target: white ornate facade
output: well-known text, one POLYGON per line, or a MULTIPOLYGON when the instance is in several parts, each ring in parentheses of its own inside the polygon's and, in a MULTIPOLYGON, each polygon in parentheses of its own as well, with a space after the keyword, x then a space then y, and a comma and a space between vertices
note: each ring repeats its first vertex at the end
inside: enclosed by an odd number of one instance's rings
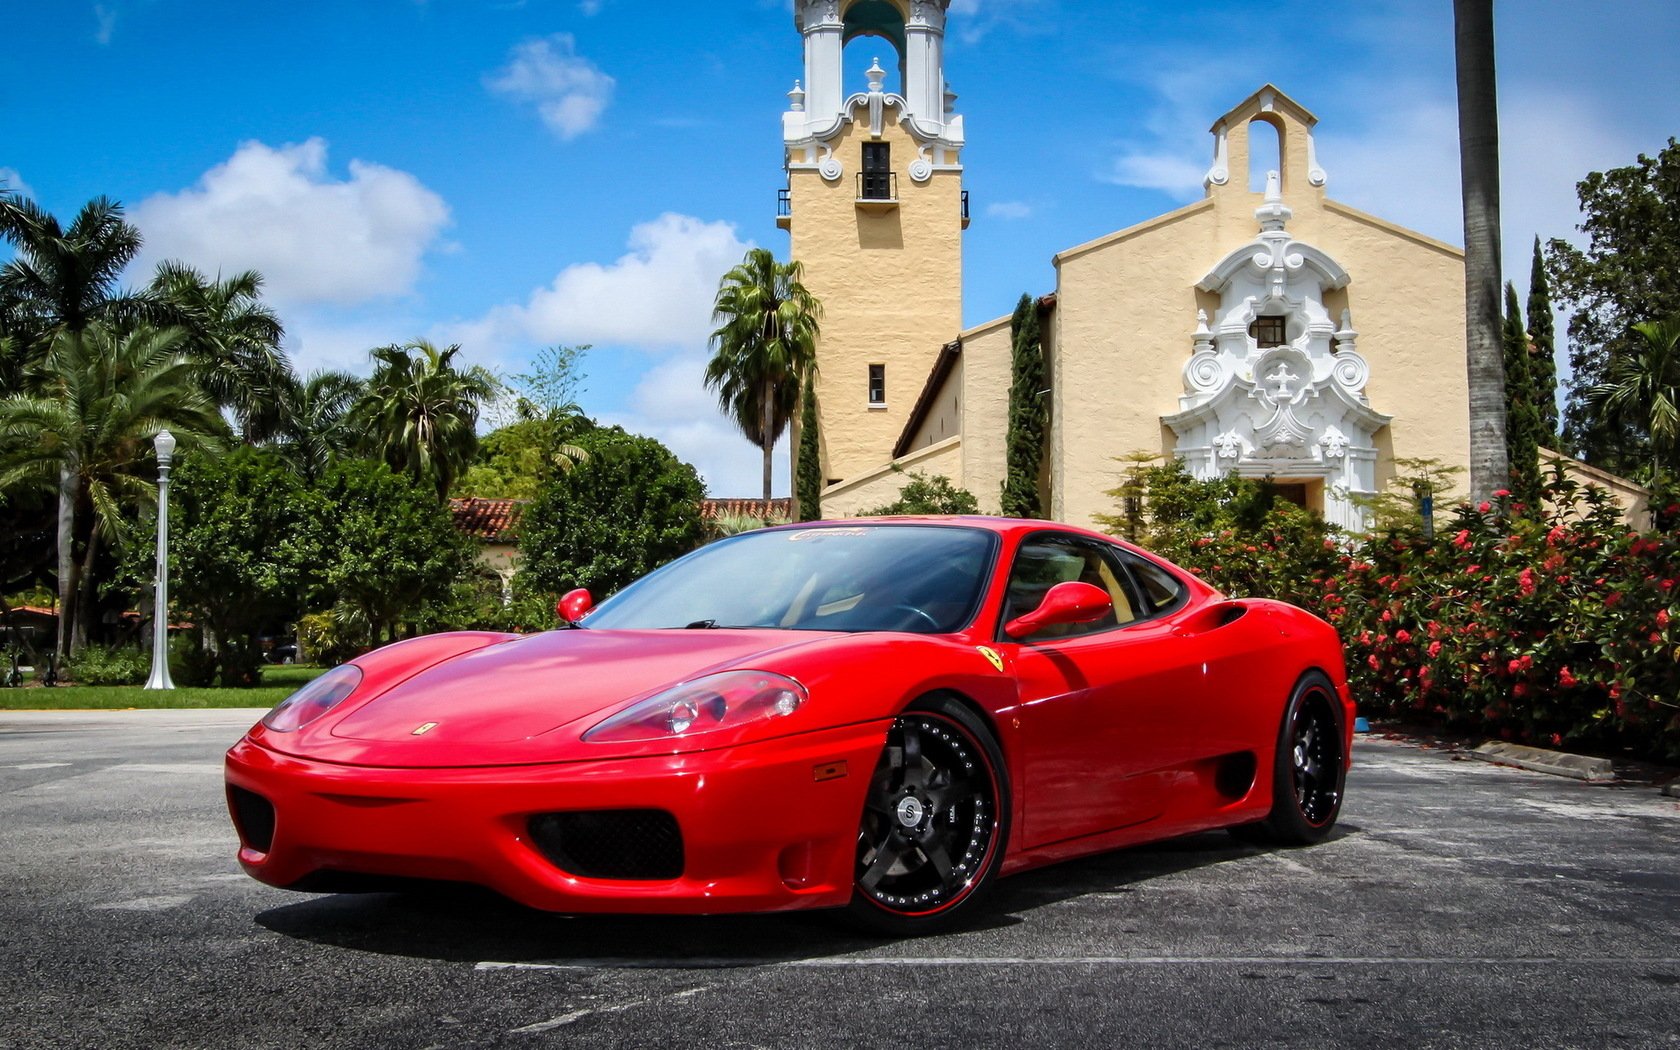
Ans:
POLYGON ((1322 507, 1327 521, 1355 530, 1367 528, 1365 514, 1353 499, 1377 492, 1377 435, 1391 420, 1370 407, 1365 391, 1370 369, 1358 350, 1348 310, 1335 322, 1324 305, 1326 293, 1346 287, 1350 275, 1324 251, 1293 239, 1286 228, 1293 212, 1282 202, 1278 173, 1271 172, 1263 205, 1255 213, 1261 229, 1256 240, 1229 254, 1197 284, 1198 290, 1220 296, 1214 319, 1199 311, 1191 355, 1184 368, 1180 411, 1162 419, 1177 437, 1176 453, 1198 477, 1209 478, 1229 473, 1324 485, 1322 507), (1282 327, 1281 339, 1265 339, 1256 326, 1282 327))

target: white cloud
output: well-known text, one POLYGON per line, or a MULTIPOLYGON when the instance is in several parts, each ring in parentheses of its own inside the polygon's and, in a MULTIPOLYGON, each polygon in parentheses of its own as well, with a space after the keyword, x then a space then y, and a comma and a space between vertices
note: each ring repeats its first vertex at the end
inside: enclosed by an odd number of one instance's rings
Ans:
POLYGON ((578 8, 581 13, 586 16, 593 16, 599 13, 602 9, 604 5, 604 0, 581 0, 578 4, 578 8))
POLYGON ((0 167, 0 187, 6 192, 14 193, 24 197, 33 198, 34 194, 32 189, 15 169, 8 167, 0 167))
POLYGON ((116 9, 104 4, 95 4, 93 10, 96 21, 95 41, 104 47, 110 44, 115 32, 118 14, 116 9))
POLYGON ((174 194, 157 194, 142 201, 132 214, 147 244, 141 263, 145 268, 162 259, 180 259, 209 272, 254 268, 264 274, 266 295, 281 305, 315 303, 351 304, 408 293, 420 274, 423 257, 450 218, 445 201, 409 173, 352 159, 348 179, 335 179, 326 171, 327 143, 316 137, 305 142, 273 148, 255 141, 242 144, 230 159, 207 172, 196 186, 174 194))
POLYGON ((751 243, 740 241, 733 224, 668 213, 631 229, 628 252, 611 264, 578 263, 564 269, 551 284, 532 293, 525 304, 499 306, 480 319, 446 328, 450 341, 494 347, 511 343, 580 343, 655 351, 703 348, 712 329, 712 306, 721 276, 740 262, 751 243))
POLYGON ((988 217, 1006 220, 1023 220, 1031 217, 1035 210, 1030 203, 1018 201, 998 201, 988 205, 986 211, 988 217))
POLYGON ((506 67, 484 80, 490 90, 524 102, 535 103, 544 123, 564 140, 570 140, 594 128, 610 102, 616 82, 589 60, 577 54, 575 39, 571 34, 560 33, 544 38, 525 40, 513 49, 506 67))
MULTIPOLYGON (((719 410, 715 396, 702 385, 706 358, 703 354, 685 354, 661 363, 645 373, 632 393, 628 412, 603 414, 602 421, 659 439, 680 458, 696 467, 713 497, 756 497, 762 495, 762 452, 748 441, 719 410)), ((789 492, 788 442, 785 436, 773 451, 773 491, 782 496, 789 492)))
POLYGON ((1029 13, 1046 4, 1047 0, 952 0, 949 10, 957 36, 966 43, 976 43, 995 28, 1006 27, 1019 30, 1032 28, 1038 20, 1029 17, 1029 13))

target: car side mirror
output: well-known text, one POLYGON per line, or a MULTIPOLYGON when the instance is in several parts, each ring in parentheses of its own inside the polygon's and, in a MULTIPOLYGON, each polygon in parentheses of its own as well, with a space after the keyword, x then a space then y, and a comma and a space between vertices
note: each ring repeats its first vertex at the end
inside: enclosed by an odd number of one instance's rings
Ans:
POLYGON ((1038 608, 1007 623, 1003 632, 1010 638, 1022 638, 1053 625, 1089 623, 1100 619, 1113 609, 1111 596, 1102 589, 1087 583, 1072 581, 1055 585, 1046 593, 1038 608))
POLYGON ((588 614, 593 608, 593 599, 588 589, 578 588, 566 593, 557 604, 556 611, 563 622, 574 625, 588 614))

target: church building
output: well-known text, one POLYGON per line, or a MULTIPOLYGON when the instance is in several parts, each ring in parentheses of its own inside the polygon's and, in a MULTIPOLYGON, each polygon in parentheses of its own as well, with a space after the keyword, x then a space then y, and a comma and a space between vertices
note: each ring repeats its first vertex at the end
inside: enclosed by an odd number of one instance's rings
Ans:
MULTIPOLYGON (((1038 299, 1048 375, 1049 433, 1042 482, 1048 517, 1083 524, 1112 511, 1125 455, 1179 456, 1198 476, 1265 476, 1333 523, 1358 530, 1367 524, 1355 497, 1380 492, 1396 478, 1396 459, 1425 458, 1466 468, 1469 440, 1462 250, 1331 199, 1334 159, 1316 154, 1313 113, 1268 83, 1213 121, 1204 199, 1056 254, 1053 290, 1038 299), (1265 173, 1265 191, 1250 191, 1250 142, 1257 134, 1275 138, 1279 169, 1265 173)), ((808 289, 824 304, 816 390, 825 486, 824 516, 842 516, 893 501, 910 471, 947 476, 996 513, 1004 474, 1011 353, 1009 302, 997 320, 962 330, 962 237, 969 223, 963 173, 964 123, 943 73, 948 0, 794 0, 795 20, 804 42, 805 72, 782 119, 788 181, 781 218, 808 289), (902 94, 887 92, 880 64, 848 95, 840 61, 847 41, 874 36, 896 51, 902 94)), ((1024 289, 1049 280, 1023 272, 1024 289)))

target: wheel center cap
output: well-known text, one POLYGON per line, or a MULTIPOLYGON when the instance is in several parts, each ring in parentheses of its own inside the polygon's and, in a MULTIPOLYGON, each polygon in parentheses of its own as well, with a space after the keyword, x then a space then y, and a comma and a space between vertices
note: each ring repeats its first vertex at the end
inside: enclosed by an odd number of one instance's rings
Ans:
POLYGON ((907 796, 899 802, 896 811, 898 819, 903 826, 910 828, 916 827, 921 821, 925 813, 925 808, 921 801, 914 797, 907 796))

